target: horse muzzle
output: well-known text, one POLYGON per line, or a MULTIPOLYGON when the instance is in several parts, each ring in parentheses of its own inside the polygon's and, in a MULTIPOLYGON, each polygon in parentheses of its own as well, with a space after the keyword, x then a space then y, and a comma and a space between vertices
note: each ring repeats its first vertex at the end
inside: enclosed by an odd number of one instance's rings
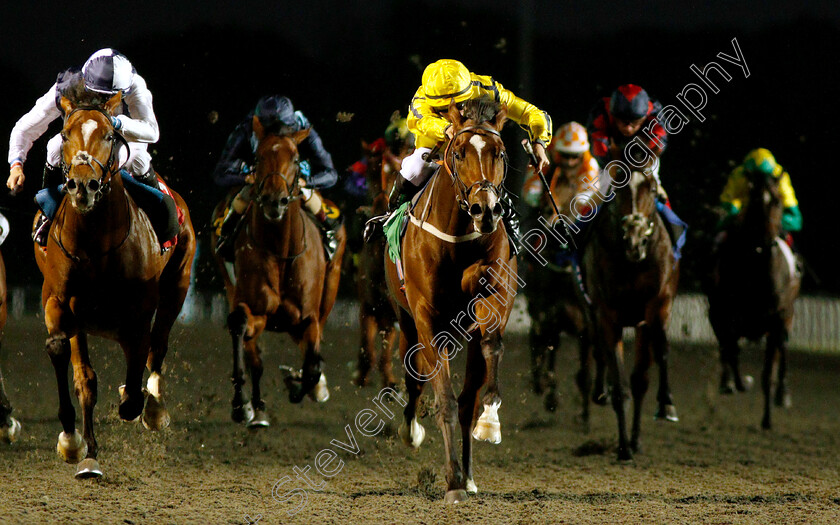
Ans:
POLYGON ((70 202, 77 211, 83 214, 90 212, 95 206, 101 196, 104 189, 102 183, 97 179, 89 178, 73 177, 67 179, 64 189, 70 198, 70 202))
POLYGON ((291 200, 288 196, 275 199, 268 199, 262 198, 260 203, 263 214, 266 219, 271 222, 279 222, 284 218, 291 200))
POLYGON ((482 234, 489 234, 495 231, 502 216, 503 212, 503 208, 501 202, 493 192, 489 191, 479 191, 471 201, 467 211, 473 220, 474 230, 482 234))

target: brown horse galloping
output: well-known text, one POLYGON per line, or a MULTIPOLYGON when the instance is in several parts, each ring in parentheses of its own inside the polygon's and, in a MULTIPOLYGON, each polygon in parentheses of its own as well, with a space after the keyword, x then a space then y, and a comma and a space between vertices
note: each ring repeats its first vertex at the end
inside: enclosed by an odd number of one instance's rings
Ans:
POLYGON ((130 421, 143 414, 143 425, 155 431, 169 425, 169 416, 164 406, 162 388, 162 363, 168 349, 168 337, 187 293, 195 247, 195 236, 183 198, 173 191, 172 196, 185 215, 176 246, 163 254, 147 216, 127 193, 118 169, 120 138, 112 126, 109 115, 122 103, 119 92, 102 107, 76 107, 64 97, 60 103, 66 115, 63 130, 62 164, 66 179, 66 193, 52 225, 46 250, 35 244, 36 261, 44 277, 42 300, 48 334, 46 348, 55 370, 59 396, 59 418, 63 428, 57 447, 60 456, 67 462, 78 463, 76 477, 102 476, 96 459, 98 448, 94 435, 93 409, 97 399, 97 379, 88 356, 87 333, 116 340, 123 349, 127 365, 125 387, 121 388, 119 414, 123 420, 130 421), (84 438, 75 430, 75 413, 68 389, 67 365, 72 361, 75 388, 83 413, 84 438), (144 411, 143 366, 150 370, 144 411))
MULTIPOLYGON (((332 260, 327 260, 318 226, 305 214, 301 202, 298 144, 308 136, 309 128, 284 136, 267 134, 255 116, 252 126, 259 143, 256 153, 255 197, 247 212, 245 226, 236 239, 233 278, 225 269, 224 260, 218 255, 216 259, 224 279, 231 313, 227 322, 233 345, 233 382, 232 419, 254 428, 270 426, 260 388, 263 365, 258 341, 263 331, 287 332, 304 353, 301 373, 286 378, 290 400, 297 403, 306 395, 323 402, 330 396, 321 366, 320 346, 324 325, 335 301, 340 277, 341 263, 346 243, 346 233, 343 225, 338 232, 339 246, 332 260), (251 400, 244 394, 246 355, 252 383, 251 400)), ((223 203, 216 208, 214 217, 221 216, 223 203)), ((212 245, 218 239, 213 234, 212 245)))
MULTIPOLYGON (((352 382, 358 386, 367 386, 371 368, 377 360, 377 336, 381 336, 378 366, 384 386, 393 387, 396 383, 392 370, 392 351, 399 331, 396 325, 398 320, 389 299, 383 262, 386 246, 384 236, 379 236, 363 244, 360 255, 357 279, 357 288, 360 304, 360 319, 361 341, 358 365, 352 382)), ((386 213, 388 206, 388 197, 400 167, 400 161, 409 151, 395 156, 387 147, 377 150, 369 145, 363 145, 368 162, 366 174, 368 194, 372 201, 369 215, 374 216, 386 213)))
POLYGON ((721 392, 745 391, 749 384, 740 372, 738 341, 742 336, 756 341, 766 334, 766 348, 762 379, 762 385, 765 399, 762 428, 771 429, 771 399, 778 406, 788 408, 791 403, 786 381, 787 341, 793 318, 795 301, 799 292, 801 277, 795 256, 780 237, 782 206, 777 178, 760 174, 749 174, 749 197, 737 221, 730 229, 717 251, 711 282, 707 284, 710 321, 720 345, 720 356, 722 367, 721 392))
POLYGON ((592 328, 597 351, 602 352, 607 365, 613 407, 617 415, 619 439, 618 460, 625 461, 632 460, 632 453, 640 450, 640 434, 642 402, 649 385, 648 372, 652 354, 658 365, 659 373, 656 419, 678 420, 671 396, 667 371, 668 342, 665 333, 678 283, 679 269, 665 225, 656 208, 657 183, 652 174, 637 171, 615 170, 625 183, 613 184, 615 195, 613 202, 606 203, 592 225, 591 237, 583 251, 582 264, 587 292, 591 298, 592 328), (622 327, 636 327, 635 365, 630 380, 634 407, 632 436, 628 443, 626 417, 629 402, 624 367, 622 327))
MULTIPOLYGON (((12 407, 6 395, 2 372, 0 369, 0 442, 11 443, 17 440, 20 431, 21 425, 15 418, 11 417, 12 407)), ((1 337, 6 323, 8 310, 7 307, 7 294, 6 277, 4 261, 0 253, 0 335, 1 337)))
POLYGON ((434 389, 438 425, 443 435, 446 463, 446 503, 466 500, 466 491, 477 492, 473 477, 472 438, 498 443, 501 439, 498 411, 501 401, 498 385, 499 364, 503 349, 502 338, 512 307, 517 285, 516 264, 505 229, 500 223, 502 212, 500 194, 506 171, 506 153, 499 133, 506 119, 506 110, 486 99, 466 101, 463 117, 454 104, 450 105, 447 117, 452 123, 454 134, 444 153, 444 169, 435 174, 419 199, 402 243, 405 289, 403 294, 394 263, 385 256, 386 271, 390 292, 399 316, 401 329, 400 348, 407 369, 405 378, 408 400, 400 433, 405 443, 416 448, 423 440, 424 430, 417 420, 416 409, 424 384, 429 381, 434 389), (462 348, 461 339, 467 339, 466 369, 463 389, 456 401, 448 362, 462 348), (458 458, 455 426, 460 422, 463 457, 458 458), (476 424, 479 409, 479 390, 485 385, 484 410, 476 424))

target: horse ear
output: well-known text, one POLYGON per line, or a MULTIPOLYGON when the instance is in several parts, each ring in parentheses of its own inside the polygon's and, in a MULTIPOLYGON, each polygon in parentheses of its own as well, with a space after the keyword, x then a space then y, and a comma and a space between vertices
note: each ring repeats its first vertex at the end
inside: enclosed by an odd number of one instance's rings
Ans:
POLYGON ((453 98, 453 100, 450 103, 447 113, 447 119, 456 127, 461 127, 465 119, 461 114, 460 108, 459 110, 453 98))
POLYGON ((70 114, 74 108, 72 102, 66 96, 61 96, 60 105, 63 111, 65 116, 70 114))
POLYGON ((296 144, 299 144, 309 136, 311 128, 307 127, 296 132, 290 135, 293 140, 296 144))
POLYGON ((497 131, 501 131, 507 119, 508 109, 506 104, 503 104, 497 113, 495 119, 494 126, 497 131))
POLYGON ((119 91, 114 95, 105 103, 104 108, 106 112, 110 115, 114 115, 120 105, 122 101, 122 91, 119 91))
POLYGON ((363 139, 359 142, 361 142, 361 147, 363 151, 367 153, 368 152, 370 151, 369 146, 369 144, 363 139))
POLYGON ((252 129, 259 142, 263 138, 265 133, 264 128, 261 123, 258 117, 255 114, 252 119, 252 129))

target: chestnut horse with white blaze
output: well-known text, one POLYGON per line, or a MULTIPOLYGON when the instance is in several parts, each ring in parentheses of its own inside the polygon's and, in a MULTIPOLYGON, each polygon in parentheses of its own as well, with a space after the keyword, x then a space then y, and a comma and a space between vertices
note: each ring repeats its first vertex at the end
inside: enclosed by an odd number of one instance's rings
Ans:
POLYGON ((437 410, 437 423, 443 435, 446 463, 446 503, 465 501, 467 491, 476 493, 472 460, 472 438, 497 444, 502 441, 498 411, 501 404, 498 376, 503 347, 502 336, 512 308, 517 285, 516 264, 504 226, 500 223, 503 211, 500 199, 507 166, 505 148, 499 133, 506 119, 506 108, 500 107, 490 99, 466 101, 463 115, 452 103, 446 117, 452 122, 453 136, 444 153, 443 166, 431 179, 410 215, 411 222, 402 241, 402 263, 404 267, 404 293, 401 288, 396 266, 386 255, 385 260, 389 289, 400 319, 400 349, 407 369, 405 379, 408 397, 400 434, 407 445, 417 448, 423 440, 424 431, 417 419, 416 410, 424 383, 430 382, 434 391, 437 410), (457 400, 453 391, 449 362, 461 348, 463 338, 467 341, 466 369, 463 389, 457 400), (461 426, 462 458, 457 457, 456 423, 461 426), (479 390, 486 385, 485 393, 479 399, 479 390))
POLYGON ((122 103, 119 92, 102 106, 76 106, 65 97, 60 100, 66 116, 62 132, 62 169, 65 175, 65 195, 53 221, 46 249, 35 244, 35 259, 44 277, 42 300, 48 337, 46 347, 56 373, 59 397, 59 418, 63 428, 57 447, 59 455, 68 463, 78 463, 76 477, 99 477, 102 473, 96 460, 98 447, 94 434, 93 410, 97 399, 97 378, 89 359, 87 337, 89 333, 117 341, 123 349, 127 365, 125 386, 120 388, 119 416, 127 422, 141 416, 145 427, 158 431, 169 424, 169 415, 164 405, 162 385, 162 364, 167 351, 170 331, 179 314, 188 290, 192 262, 195 251, 195 235, 185 201, 173 190, 172 196, 184 215, 176 246, 163 253, 149 219, 126 191, 118 166, 119 151, 124 141, 112 127, 110 115, 122 103), (83 437, 75 428, 75 413, 70 396, 67 371, 70 361, 73 366, 74 387, 83 413, 83 437), (142 387, 144 366, 150 370, 147 396, 142 387))
MULTIPOLYGON (((328 260, 322 245, 320 231, 313 219, 307 216, 302 205, 300 159, 297 146, 310 134, 308 128, 286 135, 266 134, 258 118, 253 118, 253 130, 259 142, 256 153, 254 198, 244 218, 245 223, 235 242, 234 276, 227 272, 223 258, 217 254, 216 261, 224 279, 230 310, 227 322, 233 345, 233 382, 232 419, 253 428, 268 427, 269 423, 260 387, 263 365, 258 341, 264 331, 287 332, 303 352, 303 368, 286 378, 290 401, 298 403, 307 395, 321 403, 329 398, 326 378, 322 371, 320 347, 324 326, 335 302, 339 284, 341 264, 346 244, 346 232, 343 224, 338 231, 339 245, 332 259, 328 260), (252 386, 251 400, 243 392, 246 370, 246 358, 252 386)), ((224 202, 214 212, 214 217, 222 216, 224 202)), ((211 242, 215 246, 217 239, 214 233, 211 242)))

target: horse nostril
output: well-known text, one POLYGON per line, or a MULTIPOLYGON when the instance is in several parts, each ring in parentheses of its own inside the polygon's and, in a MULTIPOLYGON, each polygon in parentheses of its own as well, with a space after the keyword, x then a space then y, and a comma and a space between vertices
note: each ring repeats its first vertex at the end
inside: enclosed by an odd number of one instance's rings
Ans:
POLYGON ((483 210, 482 206, 477 203, 475 203, 470 206, 469 210, 469 214, 472 216, 478 216, 482 214, 483 210))
POLYGON ((100 185, 99 181, 94 179, 95 180, 91 180, 88 184, 88 189, 93 192, 95 192, 99 189, 100 185))
POLYGON ((500 202, 496 202, 493 207, 491 212, 495 215, 501 215, 503 210, 500 202))
POLYGON ((282 197, 279 201, 280 205, 283 206, 287 206, 289 203, 289 198, 287 197, 282 197))
POLYGON ((66 189, 70 190, 74 190, 78 187, 77 186, 75 179, 71 179, 67 181, 65 185, 66 189))

